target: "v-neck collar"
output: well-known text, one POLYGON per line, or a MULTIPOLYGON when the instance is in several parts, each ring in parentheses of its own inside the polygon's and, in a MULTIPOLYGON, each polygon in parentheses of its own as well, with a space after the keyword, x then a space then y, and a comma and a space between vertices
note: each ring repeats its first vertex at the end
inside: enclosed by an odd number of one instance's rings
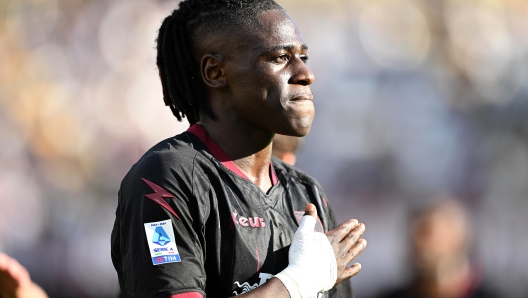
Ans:
MULTIPOLYGON (((251 181, 238 167, 220 147, 208 134, 206 130, 199 124, 194 124, 186 131, 193 134, 201 140, 207 148, 210 154, 214 157, 228 169, 240 177, 249 181, 251 181)), ((278 179, 275 173, 271 160, 270 162, 269 169, 271 181, 273 186, 274 186, 278 183, 278 179)))

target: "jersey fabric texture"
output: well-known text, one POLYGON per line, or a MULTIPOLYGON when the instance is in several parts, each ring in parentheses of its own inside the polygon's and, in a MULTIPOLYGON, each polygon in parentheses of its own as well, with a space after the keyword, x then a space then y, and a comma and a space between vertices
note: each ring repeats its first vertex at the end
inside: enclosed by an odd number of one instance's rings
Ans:
MULTIPOLYGON (((307 203, 314 203, 320 216, 315 231, 323 232, 333 229, 336 225, 335 218, 326 200, 322 189, 316 181, 299 170, 273 157, 269 174, 274 185, 266 194, 242 173, 200 125, 192 125, 188 131, 159 143, 149 150, 131 169, 122 181, 111 240, 111 253, 114 266, 118 274, 122 297, 229 297, 247 292, 261 285, 288 266, 288 250, 307 203), (144 224, 169 220, 171 220, 176 244, 180 259, 176 262, 154 265, 145 231, 144 224)), ((350 282, 343 282, 319 297, 353 297, 350 282)))

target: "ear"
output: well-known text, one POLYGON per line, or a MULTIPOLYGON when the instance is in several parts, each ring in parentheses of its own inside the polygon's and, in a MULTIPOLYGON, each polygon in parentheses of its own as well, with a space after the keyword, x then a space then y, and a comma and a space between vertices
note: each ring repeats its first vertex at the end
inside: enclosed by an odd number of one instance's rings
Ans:
POLYGON ((202 77, 204 82, 208 87, 215 88, 221 88, 226 86, 226 81, 224 65, 224 61, 220 55, 207 54, 202 57, 201 62, 200 68, 202 77))

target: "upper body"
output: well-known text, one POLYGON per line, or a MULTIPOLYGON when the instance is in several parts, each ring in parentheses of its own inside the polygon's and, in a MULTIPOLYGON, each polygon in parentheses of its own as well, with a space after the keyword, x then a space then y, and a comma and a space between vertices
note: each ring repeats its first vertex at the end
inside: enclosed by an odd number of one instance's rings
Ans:
MULTIPOLYGON (((112 258, 118 274, 121 288, 125 297, 169 297, 175 294, 192 293, 209 297, 226 297, 244 293, 257 287, 288 266, 288 249, 305 207, 310 202, 318 208, 319 220, 315 227, 318 232, 328 231, 336 227, 334 216, 318 183, 309 176, 277 159, 273 159, 271 165, 273 187, 265 193, 246 177, 199 125, 195 125, 186 132, 160 143, 147 152, 130 171, 122 182, 112 239, 112 258), (168 223, 162 227, 169 237, 160 243, 160 233, 149 233, 151 223, 168 223), (177 249, 173 254, 163 252, 163 248, 172 248, 171 241, 177 249), (160 203, 152 194, 163 195, 166 204, 160 203), (161 252, 158 257, 149 246, 157 248, 161 252), (165 256, 167 260, 156 261, 165 256)), ((322 297, 353 297, 349 283, 345 281, 322 297)))
POLYGON ((245 297, 311 297, 348 279, 359 272, 361 265, 346 266, 367 246, 361 236, 366 228, 356 220, 349 220, 336 227, 329 210, 321 207, 321 188, 306 175, 271 160, 272 142, 275 133, 302 137, 309 132, 314 115, 313 97, 310 86, 316 78, 306 65, 308 49, 291 17, 274 0, 186 0, 162 22, 157 41, 157 61, 165 102, 178 120, 186 119, 205 139, 205 143, 187 133, 159 144, 145 155, 131 170, 123 182, 113 235, 114 264, 121 278, 122 293, 131 296, 163 297, 168 293, 192 293, 198 297, 203 294, 225 296, 241 292, 233 284, 252 286, 258 282, 259 287, 241 295, 245 297), (296 223, 291 214, 304 209, 306 215, 292 238, 296 223), (321 213, 322 233, 317 233, 303 222, 316 223, 317 212, 321 213), (277 272, 287 264, 286 268, 262 284, 260 274, 277 272), (234 211, 240 224, 230 231, 229 225, 234 223, 234 215, 227 221, 234 211), (247 223, 257 226, 257 218, 261 229, 242 229, 247 223), (228 161, 236 175, 224 169, 223 161, 228 161), (264 196, 278 205, 259 203, 264 196), (216 156, 209 145, 213 144, 223 154, 216 156), (152 259, 146 261, 143 255, 151 249, 152 259), (150 244, 164 246, 169 251, 157 250, 150 244), (175 271, 182 264, 193 270, 175 271), (167 254, 163 260, 156 258, 157 253, 167 254), (141 224, 150 239, 144 239, 141 224), (259 238, 247 233, 260 233, 259 238), (173 260, 175 263, 154 264, 173 260), (285 252, 291 244, 287 259, 285 252), (144 276, 133 274, 142 271, 144 276), (163 228, 172 225, 173 230, 163 228))

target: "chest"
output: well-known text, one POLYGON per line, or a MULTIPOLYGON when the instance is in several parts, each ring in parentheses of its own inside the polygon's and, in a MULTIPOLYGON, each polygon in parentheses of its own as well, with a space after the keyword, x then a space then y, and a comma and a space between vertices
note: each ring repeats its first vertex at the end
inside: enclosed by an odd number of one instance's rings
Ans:
MULTIPOLYGON (((298 192, 303 188, 294 188, 294 192, 283 182, 276 185, 266 194, 262 193, 255 185, 239 185, 223 182, 222 191, 217 193, 218 210, 220 219, 229 222, 223 230, 219 229, 215 238, 221 242, 215 245, 216 253, 224 262, 218 272, 220 278, 230 285, 229 295, 238 295, 249 291, 263 284, 274 275, 283 270, 288 264, 288 251, 295 232, 304 213, 305 206, 309 203, 313 203, 314 199, 308 192, 298 192)), ((315 230, 322 232, 324 227, 320 221, 315 230)))

